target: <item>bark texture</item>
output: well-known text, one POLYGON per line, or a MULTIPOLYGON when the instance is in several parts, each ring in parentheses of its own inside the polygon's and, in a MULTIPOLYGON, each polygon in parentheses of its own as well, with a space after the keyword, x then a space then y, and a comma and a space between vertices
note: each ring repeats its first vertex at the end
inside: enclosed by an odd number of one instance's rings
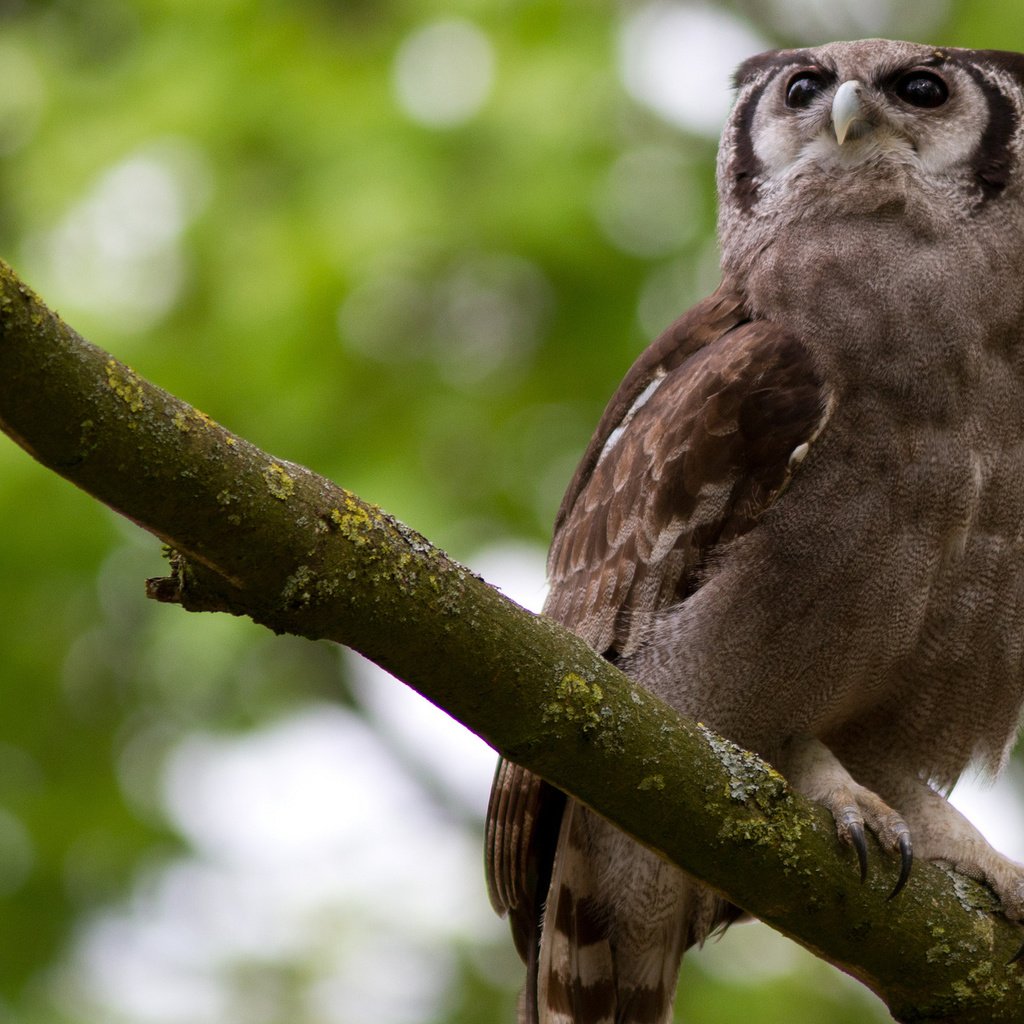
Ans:
POLYGON ((246 615, 273 630, 348 644, 400 678, 502 752, 582 800, 746 909, 870 986, 902 1021, 1010 1022, 1024 1020, 1024 972, 1011 961, 1021 944, 1021 932, 996 914, 993 898, 977 884, 922 862, 899 899, 888 903, 898 867, 873 849, 868 883, 860 885, 854 852, 839 845, 828 813, 795 795, 774 769, 641 691, 572 634, 515 604, 381 509, 304 468, 268 455, 87 342, 45 307, 5 264, 0 264, 0 426, 35 459, 151 532, 172 548, 173 575, 149 582, 149 595, 184 607, 246 615))

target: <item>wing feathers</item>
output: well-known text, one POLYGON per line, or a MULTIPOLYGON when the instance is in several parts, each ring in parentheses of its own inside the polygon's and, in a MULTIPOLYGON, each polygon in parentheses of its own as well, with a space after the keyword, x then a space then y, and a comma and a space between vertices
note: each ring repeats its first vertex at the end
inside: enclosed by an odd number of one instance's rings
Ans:
MULTIPOLYGON (((797 446, 813 442, 827 415, 826 394, 804 345, 767 322, 737 318, 684 360, 662 353, 662 362, 645 367, 646 378, 664 369, 664 380, 640 407, 617 398, 612 403, 629 422, 611 445, 617 426, 612 420, 603 421, 606 438, 594 441, 600 453, 587 472, 578 473, 570 489, 571 503, 564 505, 549 560, 552 589, 545 611, 579 633, 598 651, 628 653, 641 634, 639 626, 668 602, 685 599, 699 583, 700 573, 712 549, 750 529, 786 486, 793 471, 790 458, 797 446)), ((636 382, 625 381, 623 388, 633 392, 645 377, 636 382)))
MULTIPOLYGON (((727 284, 676 322, 639 357, 608 406, 569 487, 558 514, 548 566, 552 586, 544 612, 572 629, 606 657, 630 652, 653 614, 686 598, 700 586, 711 552, 751 529, 786 488, 829 418, 829 399, 804 344, 771 323, 751 318, 738 291, 727 284)), ((491 901, 500 913, 509 912, 516 946, 529 969, 521 1019, 555 1024, 611 1022, 616 998, 630 1002, 630 1021, 659 1020, 676 980, 642 970, 632 982, 616 976, 601 902, 586 891, 590 872, 563 795, 521 767, 500 761, 488 811, 486 853, 491 901), (540 924, 545 897, 548 917, 542 936, 540 924)), ((687 941, 701 941, 709 928, 729 915, 717 898, 702 917, 693 895, 687 941)))
POLYGON ((628 372, 605 411, 564 497, 555 522, 556 536, 614 431, 623 424, 627 412, 656 377, 677 367, 691 355, 748 319, 742 297, 735 289, 724 284, 716 292, 675 321, 641 355, 628 372))
POLYGON ((517 949, 525 960, 532 944, 543 898, 547 889, 555 843, 565 799, 564 795, 527 770, 501 758, 497 766, 488 808, 485 842, 485 863, 490 901, 498 914, 509 913, 517 949))

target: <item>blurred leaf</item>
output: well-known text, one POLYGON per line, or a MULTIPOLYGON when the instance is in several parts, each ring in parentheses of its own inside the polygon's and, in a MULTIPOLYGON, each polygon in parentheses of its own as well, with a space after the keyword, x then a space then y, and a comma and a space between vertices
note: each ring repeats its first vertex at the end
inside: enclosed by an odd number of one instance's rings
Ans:
MULTIPOLYGON (((174 0, 10 0, 0 5, 0 251, 79 330, 261 446, 309 465, 381 504, 461 557, 511 536, 544 544, 563 488, 607 397, 649 334, 711 287, 714 275, 714 142, 685 133, 629 97, 620 76, 621 25, 645 4, 598 5, 576 0, 217 0, 174 0), (404 46, 425 28, 454 18, 467 20, 485 42, 493 73, 475 114, 432 127, 405 109, 395 81, 404 46)), ((111 1010, 77 1000, 67 972, 68 953, 95 913, 131 895, 133 882, 180 854, 161 790, 166 753, 195 729, 242 735, 312 700, 352 701, 333 650, 265 636, 247 622, 195 619, 142 601, 142 578, 162 572, 157 546, 42 470, 0 438, 2 693, 0 728, 0 1019, 109 1021, 111 1010)), ((704 1020, 864 1021, 864 1002, 803 965, 772 981, 746 988, 689 966, 681 1004, 704 1020)), ((894 36, 934 25, 935 43, 1024 47, 1024 7, 958 3, 943 4, 832 5, 832 24, 877 15, 894 36)), ((444 1020, 510 1020, 517 975, 509 949, 468 940, 456 950, 444 1020)), ((713 4, 770 44, 802 42, 789 32, 818 30, 804 3, 713 4)), ((251 1019, 300 1019, 290 1000, 307 984, 303 965, 276 964, 251 1019)))

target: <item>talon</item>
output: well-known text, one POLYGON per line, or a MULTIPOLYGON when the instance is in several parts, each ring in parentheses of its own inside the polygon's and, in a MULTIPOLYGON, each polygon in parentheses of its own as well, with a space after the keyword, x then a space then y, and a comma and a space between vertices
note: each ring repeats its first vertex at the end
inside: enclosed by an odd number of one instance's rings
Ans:
MULTIPOLYGON (((902 890, 910 877, 913 861, 912 843, 909 832, 903 832, 899 838, 899 847, 901 864, 899 877, 895 886, 888 899, 892 901, 902 890)), ((1024 952, 1024 946, 1018 955, 1024 952)))
POLYGON ((867 847, 863 825, 858 822, 851 822, 848 826, 849 840, 856 851, 860 869, 861 883, 866 881, 868 868, 867 855, 867 847))

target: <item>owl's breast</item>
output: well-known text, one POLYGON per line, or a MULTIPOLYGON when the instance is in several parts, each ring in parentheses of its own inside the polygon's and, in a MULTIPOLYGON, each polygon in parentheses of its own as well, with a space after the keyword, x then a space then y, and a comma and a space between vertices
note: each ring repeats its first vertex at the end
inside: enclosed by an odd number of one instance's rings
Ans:
POLYGON ((750 218, 742 229, 730 229, 723 247, 723 266, 729 276, 740 282, 754 315, 773 321, 805 339, 823 361, 843 359, 843 372, 854 385, 878 380, 880 372, 892 372, 894 379, 944 372, 948 362, 979 356, 995 337, 1012 333, 1014 342, 1024 333, 1024 258, 1016 207, 1006 210, 1004 231, 996 230, 997 214, 981 222, 930 195, 864 185, 864 189, 831 197, 826 192, 803 205, 786 196, 786 208, 776 218, 763 211, 750 218))
POLYGON ((770 752, 773 738, 796 731, 825 736, 846 725, 869 718, 884 722, 892 742, 914 747, 935 777, 955 777, 973 755, 998 759, 1019 713, 1024 691, 1024 388, 1011 379, 993 385, 985 401, 979 378, 967 401, 942 418, 902 403, 896 394, 857 388, 839 397, 832 417, 778 501, 763 517, 758 528, 721 552, 704 586, 671 616, 678 641, 702 683, 693 693, 664 696, 755 749, 770 752), (1021 412, 1008 416, 1005 404, 1016 395, 1021 412), (790 680, 783 692, 777 679, 790 680))
MULTIPOLYGON (((837 557, 831 573, 842 597, 822 594, 824 615, 815 614, 819 628, 832 631, 854 649, 871 649, 872 657, 859 663, 868 671, 847 681, 847 701, 828 708, 839 722, 873 715, 917 748, 918 761, 936 778, 953 780, 973 756, 993 765, 1000 759, 1018 721, 1024 689, 1024 386, 1003 361, 992 357, 946 417, 914 415, 924 405, 902 405, 893 395, 867 394, 851 397, 845 419, 839 417, 832 455, 846 454, 844 478, 830 458, 809 482, 807 497, 816 492, 827 505, 841 495, 852 511, 845 523, 847 534, 831 543, 837 557), (850 545, 849 526, 854 528, 855 549, 850 545)), ((804 527, 829 552, 827 535, 809 502, 804 527)))

